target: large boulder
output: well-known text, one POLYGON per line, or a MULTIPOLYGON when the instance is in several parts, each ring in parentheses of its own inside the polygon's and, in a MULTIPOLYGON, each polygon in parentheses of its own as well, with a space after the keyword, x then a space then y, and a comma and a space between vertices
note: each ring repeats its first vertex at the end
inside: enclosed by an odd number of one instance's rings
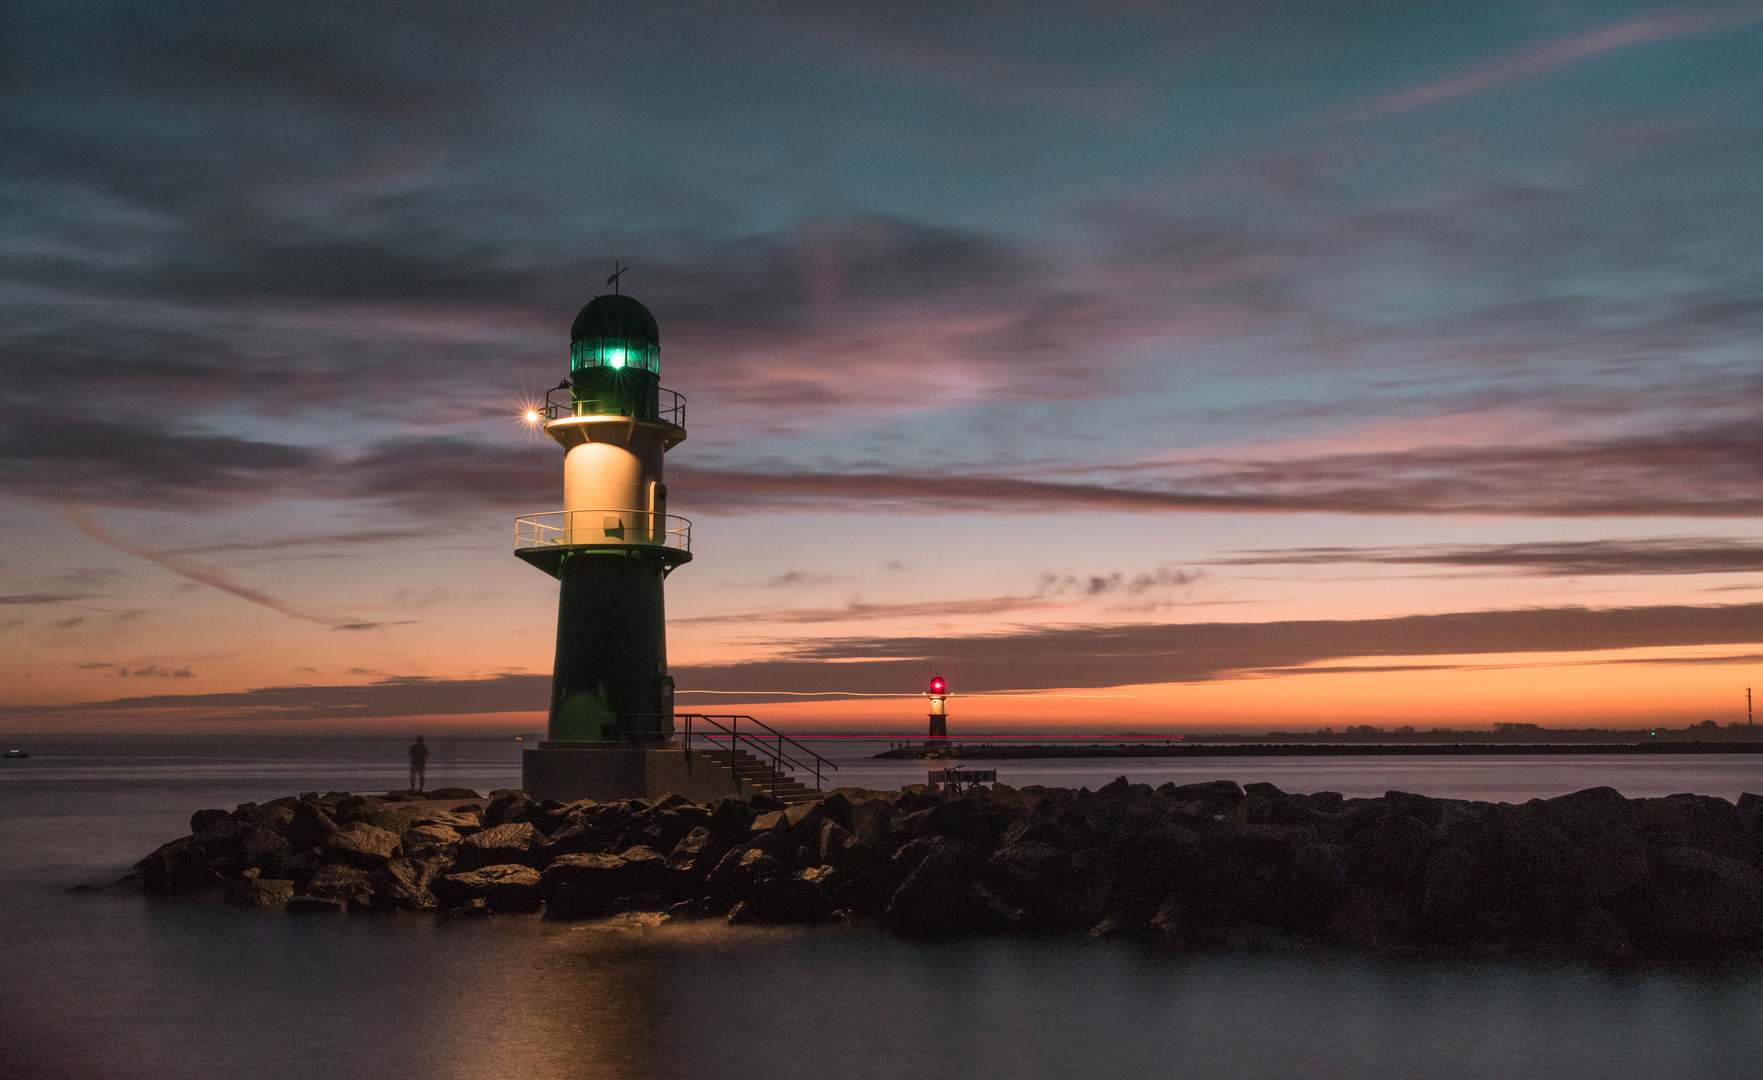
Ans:
POLYGON ((319 868, 301 893, 306 896, 337 901, 352 909, 364 909, 372 906, 373 888, 368 872, 357 867, 344 863, 327 863, 319 868))
POLYGON ((400 852, 400 838, 398 834, 376 826, 357 821, 343 826, 336 832, 327 837, 321 846, 329 856, 364 869, 373 869, 400 852))
POLYGON ((282 834, 296 852, 315 848, 338 829, 337 824, 318 802, 302 799, 291 808, 290 818, 282 827, 282 834))
POLYGON ((450 906, 463 906, 478 899, 492 912, 537 912, 543 904, 539 872, 530 867, 516 864, 500 864, 445 875, 435 880, 432 889, 438 900, 450 906))
POLYGON ((465 837, 459 844, 454 856, 459 867, 465 870, 494 865, 516 863, 526 864, 537 861, 535 849, 541 842, 540 834, 529 821, 491 826, 465 837))
POLYGON ((284 906, 294 896, 295 882, 285 879, 253 877, 234 882, 229 888, 228 897, 230 902, 248 908, 278 908, 284 906))
POLYGON ((135 864, 134 870, 139 874, 143 886, 148 892, 179 893, 224 886, 225 878, 208 865, 208 857, 200 840, 192 836, 166 843, 135 864))
POLYGON ((398 844, 405 855, 427 855, 449 850, 462 839, 461 833, 451 826, 432 822, 425 822, 406 829, 398 844))
POLYGON ((1653 951, 1670 951, 1677 946, 1709 947, 1758 942, 1763 936, 1763 873, 1739 859, 1694 847, 1680 846, 1655 850, 1652 857, 1652 880, 1631 927, 1638 945, 1653 951))
POLYGON ((217 822, 230 820, 234 818, 233 814, 227 811, 219 809, 204 809, 193 812, 190 821, 190 832, 194 835, 200 835, 206 827, 217 822))
POLYGON ((1025 923, 1022 914, 978 881, 977 869, 952 846, 933 851, 911 872, 891 900, 885 914, 889 925, 903 933, 924 936, 997 933, 1017 929, 1025 923))
POLYGON ((483 811, 483 822, 486 827, 495 827, 514 823, 531 822, 536 812, 535 804, 524 792, 512 791, 500 795, 492 800, 483 811))
POLYGON ((448 859, 441 858, 393 858, 370 874, 376 903, 382 907, 409 910, 427 910, 435 908, 438 902, 431 888, 434 879, 449 866, 448 859))
POLYGON ((547 866, 541 877, 541 891, 547 902, 546 917, 552 919, 598 918, 611 913, 619 899, 659 892, 664 888, 665 861, 648 849, 632 849, 636 858, 611 854, 575 854, 559 856, 547 866))

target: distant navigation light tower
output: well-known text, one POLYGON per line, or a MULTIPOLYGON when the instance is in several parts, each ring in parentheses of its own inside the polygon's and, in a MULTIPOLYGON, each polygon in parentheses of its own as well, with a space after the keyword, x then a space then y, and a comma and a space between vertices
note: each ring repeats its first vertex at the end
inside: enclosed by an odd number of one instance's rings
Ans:
POLYGON ((673 687, 666 662, 663 581, 673 569, 690 560, 690 522, 668 514, 663 471, 664 452, 686 439, 683 397, 658 385, 659 334, 653 314, 637 300, 617 293, 595 297, 578 314, 571 329, 570 376, 527 416, 564 448, 564 509, 516 519, 517 556, 560 581, 556 647, 546 744, 525 754, 522 780, 535 797, 583 798, 601 792, 620 798, 607 775, 641 776, 641 757, 632 752, 667 749, 673 733, 673 687), (565 751, 601 751, 590 758, 565 751))
POLYGON ((946 699, 950 694, 945 680, 939 675, 933 675, 926 693, 929 703, 929 723, 928 740, 935 741, 946 740, 948 736, 947 729, 946 699))

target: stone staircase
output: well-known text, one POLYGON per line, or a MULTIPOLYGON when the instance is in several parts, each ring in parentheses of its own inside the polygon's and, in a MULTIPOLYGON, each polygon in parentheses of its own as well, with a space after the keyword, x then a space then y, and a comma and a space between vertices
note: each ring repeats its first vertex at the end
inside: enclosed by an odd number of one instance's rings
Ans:
POLYGON ((727 748, 698 752, 724 770, 732 773, 737 788, 745 798, 759 793, 774 797, 786 805, 791 805, 818 800, 822 794, 797 781, 789 773, 775 771, 771 765, 743 749, 735 748, 732 753, 727 748))

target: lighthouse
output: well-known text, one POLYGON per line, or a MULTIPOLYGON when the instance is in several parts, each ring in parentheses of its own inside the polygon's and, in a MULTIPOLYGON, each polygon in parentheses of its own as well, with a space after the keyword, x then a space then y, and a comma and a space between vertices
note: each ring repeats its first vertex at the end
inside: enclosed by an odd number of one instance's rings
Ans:
POLYGON ((690 558, 691 522, 668 513, 663 474, 665 453, 686 439, 684 398, 659 386, 660 339, 656 319, 641 302, 616 292, 595 297, 580 310, 570 330, 569 376, 548 394, 543 408, 528 413, 563 450, 563 508, 517 518, 515 555, 559 581, 556 642, 546 741, 523 760, 523 783, 535 797, 572 798, 643 796, 646 755, 669 750, 673 730, 673 685, 668 673, 665 635, 664 580, 690 558))
POLYGON ((949 695, 946 682, 940 675, 933 675, 926 692, 929 703, 928 745, 933 745, 947 739, 947 723, 946 700, 949 695))

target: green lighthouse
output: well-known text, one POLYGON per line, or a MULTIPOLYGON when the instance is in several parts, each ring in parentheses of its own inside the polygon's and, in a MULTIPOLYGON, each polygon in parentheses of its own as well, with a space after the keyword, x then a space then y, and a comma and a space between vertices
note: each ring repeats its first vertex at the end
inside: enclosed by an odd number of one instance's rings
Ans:
MULTIPOLYGON (((673 733, 672 682, 667 673, 663 584, 670 571, 690 559, 690 522, 667 513, 663 466, 665 452, 685 439, 683 397, 659 386, 659 332, 653 314, 634 298, 616 294, 598 296, 581 309, 571 329, 570 377, 548 394, 542 417, 545 432, 564 449, 564 509, 517 518, 516 555, 560 581, 556 645, 546 747, 565 749, 633 749, 665 747, 673 733)), ((529 754, 526 768, 530 787, 535 767, 529 754)))

